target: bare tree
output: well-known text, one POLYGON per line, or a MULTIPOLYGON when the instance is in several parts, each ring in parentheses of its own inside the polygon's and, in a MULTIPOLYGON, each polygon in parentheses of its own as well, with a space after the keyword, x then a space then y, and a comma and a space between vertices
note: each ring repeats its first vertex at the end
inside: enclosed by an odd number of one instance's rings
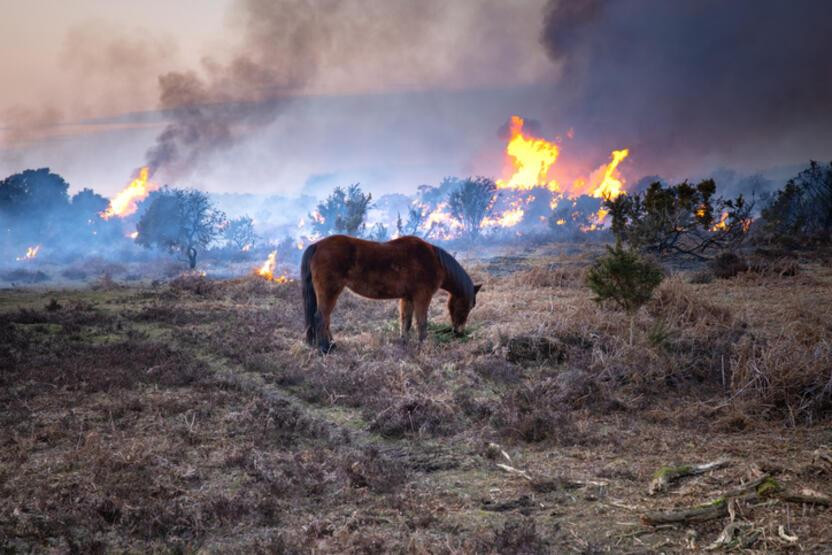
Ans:
POLYGON ((166 188, 155 193, 152 202, 140 219, 137 225, 138 236, 136 242, 147 247, 154 246, 170 252, 178 252, 185 256, 191 269, 195 268, 199 250, 206 248, 219 234, 225 219, 224 214, 213 207, 206 193, 192 189, 188 190, 166 188))
POLYGON ((253 245, 257 238, 254 228, 253 219, 247 216, 243 216, 228 221, 223 231, 224 238, 232 245, 239 250, 242 250, 253 245))

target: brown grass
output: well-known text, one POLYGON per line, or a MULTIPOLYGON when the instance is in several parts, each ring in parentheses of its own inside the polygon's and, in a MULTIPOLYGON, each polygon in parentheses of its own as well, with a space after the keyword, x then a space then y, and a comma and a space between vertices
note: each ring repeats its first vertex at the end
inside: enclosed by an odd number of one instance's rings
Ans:
MULTIPOLYGON (((581 283, 587 255, 511 257, 466 266, 484 285, 465 340, 450 339, 437 327, 424 345, 398 343, 396 303, 368 301, 345 292, 333 316, 337 351, 323 358, 304 345, 298 283, 278 285, 253 277, 217 282, 192 273, 167 285, 95 290, 3 293, 0 304, 0 551, 143 551, 492 553, 679 551, 686 549, 688 528, 697 531, 697 550, 714 540, 726 523, 717 521, 661 531, 640 527, 637 516, 645 511, 699 503, 747 478, 755 464, 783 479, 832 494, 832 475, 812 461, 811 452, 829 441, 832 316, 832 271, 818 263, 802 260, 799 274, 743 272, 732 278, 693 285, 678 275, 667 279, 637 317, 633 345, 628 340, 629 317, 595 304, 581 283), (724 458, 733 460, 726 470, 680 482, 667 497, 647 498, 645 486, 659 467, 724 458), (534 481, 498 469, 498 461, 530 473, 534 481)), ((743 506, 740 515, 763 532, 753 549, 823 551, 832 544, 830 512, 808 506, 743 506), (785 522, 799 539, 797 546, 782 544, 776 528, 785 522)), ((443 295, 431 305, 431 322, 446 323, 443 295)))

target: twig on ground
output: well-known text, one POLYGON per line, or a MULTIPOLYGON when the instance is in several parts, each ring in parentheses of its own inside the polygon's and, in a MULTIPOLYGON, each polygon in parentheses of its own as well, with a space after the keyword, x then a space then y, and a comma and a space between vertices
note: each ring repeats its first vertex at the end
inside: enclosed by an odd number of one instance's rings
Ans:
POLYGON ((655 473, 653 478, 648 487, 648 493, 653 496, 657 493, 666 491, 672 482, 684 477, 702 474, 706 472, 724 467, 729 463, 726 459, 713 462, 695 465, 670 466, 661 468, 655 473))

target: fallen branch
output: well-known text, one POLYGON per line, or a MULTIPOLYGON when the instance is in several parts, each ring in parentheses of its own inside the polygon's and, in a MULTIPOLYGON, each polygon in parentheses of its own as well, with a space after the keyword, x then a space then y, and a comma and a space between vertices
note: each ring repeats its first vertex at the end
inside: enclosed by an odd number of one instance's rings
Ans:
POLYGON ((666 491, 672 482, 684 477, 702 474, 709 471, 721 468, 727 465, 729 461, 723 460, 696 465, 685 465, 673 467, 662 467, 655 473, 653 478, 648 487, 648 493, 653 496, 657 493, 666 491))
POLYGON ((511 474, 517 475, 531 482, 533 481, 532 477, 525 471, 508 465, 507 464, 497 463, 496 466, 502 470, 511 474))
POLYGON ((663 512, 652 512, 641 516, 643 523, 651 525, 673 523, 699 522, 721 518, 728 515, 728 501, 737 498, 747 501, 754 501, 770 499, 776 499, 789 502, 815 504, 827 506, 832 505, 832 497, 804 487, 798 491, 788 489, 769 475, 764 475, 756 480, 727 491, 712 501, 694 507, 663 512))
POLYGON ((642 515, 641 520, 646 524, 652 525, 676 523, 702 522, 724 517, 728 514, 727 507, 727 501, 723 496, 710 502, 690 508, 676 510, 665 512, 653 512, 642 515))

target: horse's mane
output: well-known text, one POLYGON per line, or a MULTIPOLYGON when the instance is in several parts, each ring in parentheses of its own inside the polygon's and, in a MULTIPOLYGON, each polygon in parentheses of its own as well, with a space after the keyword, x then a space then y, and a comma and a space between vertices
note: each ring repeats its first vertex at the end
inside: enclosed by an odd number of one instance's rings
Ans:
POLYGON ((474 306, 475 300, 475 291, 473 282, 467 273, 452 255, 438 246, 434 246, 441 265, 445 271, 448 278, 452 286, 458 290, 466 299, 471 306, 474 306))

